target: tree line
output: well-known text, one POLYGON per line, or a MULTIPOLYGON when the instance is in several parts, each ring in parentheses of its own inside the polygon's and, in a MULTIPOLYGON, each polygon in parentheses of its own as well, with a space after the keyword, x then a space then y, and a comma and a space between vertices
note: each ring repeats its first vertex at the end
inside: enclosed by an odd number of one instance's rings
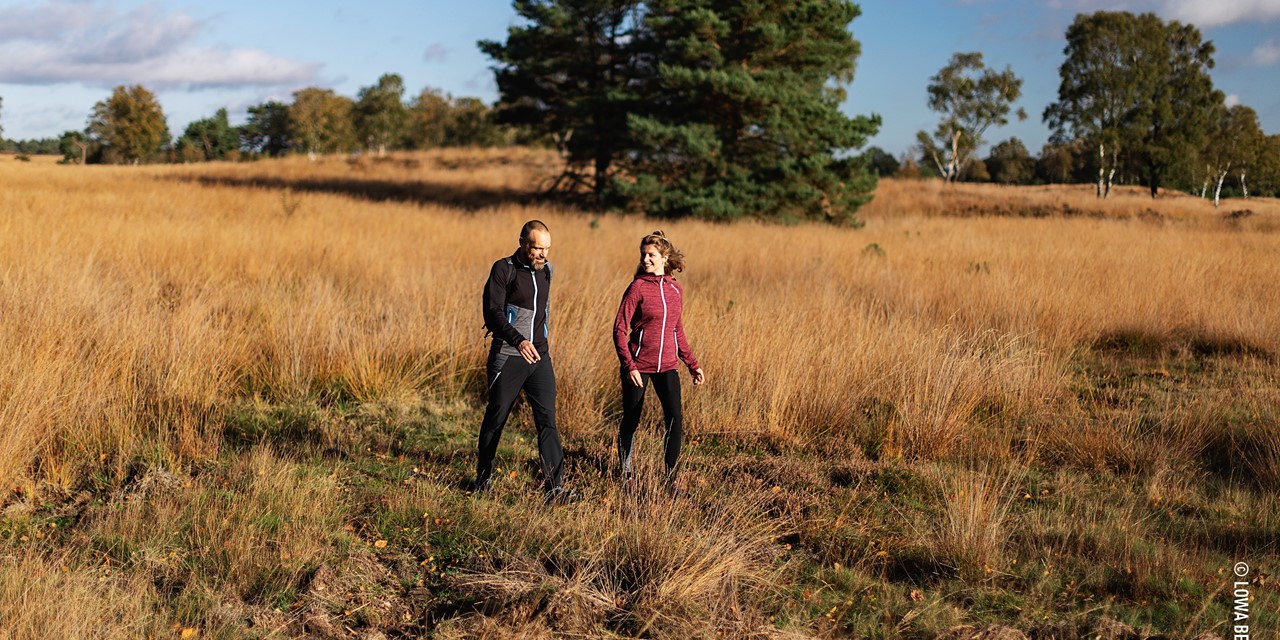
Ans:
POLYGON ((1280 195, 1280 136, 1264 134, 1251 107, 1228 103, 1209 77, 1215 48, 1194 27, 1148 14, 1105 11, 1078 15, 1067 31, 1057 99, 1041 113, 1053 136, 1034 158, 1016 137, 997 143, 982 157, 986 131, 1028 116, 1020 106, 1022 80, 1009 68, 988 68, 980 52, 957 52, 926 86, 927 105, 940 116, 933 132, 919 131, 914 149, 897 160, 877 147, 856 154, 880 128, 879 116, 847 116, 840 112, 861 48, 848 29, 861 9, 842 0, 513 0, 522 22, 509 28, 506 39, 477 43, 492 62, 500 97, 492 107, 474 98, 456 98, 427 89, 406 104, 402 77, 389 73, 351 98, 317 87, 296 91, 292 103, 268 102, 250 108, 246 124, 230 127, 225 110, 191 124, 173 141, 154 95, 141 86, 121 87, 95 106, 85 131, 67 131, 56 144, 71 162, 199 161, 292 153, 306 154, 520 143, 554 146, 564 163, 552 190, 594 206, 718 220, 751 217, 783 221, 810 219, 857 225, 856 209, 870 198, 878 176, 930 177, 1011 184, 1092 182, 1104 198, 1115 184, 1144 184, 1153 196, 1166 187, 1215 198, 1225 195, 1280 195))
MULTIPOLYGON (((1057 100, 1045 108, 1042 118, 1053 134, 1036 159, 1016 137, 993 146, 985 160, 975 156, 988 126, 1006 124, 1013 103, 1020 97, 1021 80, 1007 67, 1002 73, 986 67, 979 52, 957 54, 928 84, 929 106, 942 117, 934 133, 919 132, 917 149, 893 172, 908 175, 935 175, 947 180, 990 181, 1009 184, 1095 182, 1098 197, 1107 198, 1114 183, 1145 185, 1154 198, 1161 188, 1174 188, 1218 200, 1222 194, 1249 196, 1251 184, 1255 194, 1280 195, 1280 135, 1265 135, 1252 108, 1227 102, 1224 93, 1214 87, 1208 72, 1214 66, 1212 42, 1204 42, 1197 28, 1176 21, 1164 22, 1153 14, 1102 11, 1078 15, 1067 31, 1057 100)), ((882 150, 864 156, 880 162, 880 171, 886 171, 882 150)))
POLYGON ((140 85, 116 87, 110 96, 95 104, 85 130, 64 132, 58 139, 6 141, 5 149, 25 153, 62 153, 67 163, 195 162, 302 153, 313 155, 365 151, 384 155, 388 150, 410 150, 457 146, 494 146, 519 142, 517 130, 495 123, 492 108, 476 97, 454 97, 428 87, 406 104, 402 77, 397 74, 384 74, 375 84, 362 88, 354 99, 328 89, 309 87, 292 93, 293 102, 270 101, 250 107, 244 125, 231 126, 226 109, 219 109, 213 116, 191 122, 177 139, 171 139, 167 119, 154 93, 140 85))

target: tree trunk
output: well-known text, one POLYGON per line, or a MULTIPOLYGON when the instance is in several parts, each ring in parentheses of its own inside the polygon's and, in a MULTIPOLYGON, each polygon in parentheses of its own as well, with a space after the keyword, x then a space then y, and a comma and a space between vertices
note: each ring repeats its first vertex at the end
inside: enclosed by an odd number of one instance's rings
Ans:
POLYGON ((941 159, 936 151, 930 144, 929 153, 940 175, 946 179, 946 168, 943 164, 941 159))
POLYGON ((1099 146, 1099 167, 1096 197, 1100 199, 1105 198, 1104 193, 1105 154, 1105 145, 1101 144, 1099 146))
POLYGON ((1112 161, 1106 179, 1106 183, 1103 198, 1106 199, 1109 195, 1113 182, 1114 175, 1118 164, 1118 151, 1113 145, 1112 156, 1112 161))
POLYGON ((609 170, 611 163, 611 150, 603 145, 599 145, 596 150, 594 183, 593 190, 596 206, 603 206, 605 188, 608 186, 608 180, 609 170))
POLYGON ((1226 170, 1219 173, 1217 178, 1213 201, 1214 208, 1218 208, 1220 201, 1220 194, 1223 183, 1228 173, 1226 170))
POLYGON ((955 131, 952 136, 951 150, 947 182, 954 182, 958 175, 960 168, 960 164, 958 154, 958 143, 961 136, 961 131, 955 131))
POLYGON ((1240 174, 1240 183, 1241 185, 1243 198, 1247 199, 1249 197, 1247 188, 1246 183, 1246 171, 1241 169, 1240 174))

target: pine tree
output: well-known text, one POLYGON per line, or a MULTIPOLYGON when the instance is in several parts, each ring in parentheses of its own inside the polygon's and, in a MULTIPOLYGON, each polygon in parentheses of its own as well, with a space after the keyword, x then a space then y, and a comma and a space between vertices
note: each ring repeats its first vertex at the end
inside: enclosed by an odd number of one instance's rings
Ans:
POLYGON ((248 150, 254 153, 263 153, 273 157, 281 156, 291 148, 289 106, 279 101, 270 101, 248 108, 248 118, 245 124, 240 127, 241 144, 248 150))
POLYGON ((498 123, 523 127, 554 140, 565 159, 565 169, 551 189, 574 193, 584 189, 590 192, 598 204, 603 200, 618 158, 628 150, 626 115, 634 108, 632 47, 638 35, 640 0, 515 0, 513 6, 527 24, 510 27, 506 42, 480 41, 479 48, 496 62, 495 75, 501 96, 496 117, 498 123))
POLYGON ((628 129, 635 140, 635 152, 629 156, 628 172, 615 181, 616 190, 634 207, 665 216, 693 215, 715 220, 749 217, 784 221, 814 219, 856 224, 856 207, 869 200, 876 178, 850 153, 878 130, 879 117, 848 118, 838 110, 861 48, 847 28, 861 11, 847 0, 655 0, 649 4, 643 38, 637 42, 636 67, 645 107, 629 117, 628 129))
POLYGON ((194 121, 188 125, 178 143, 180 157, 186 147, 194 150, 194 159, 207 161, 227 159, 238 154, 240 141, 239 132, 229 124, 226 108, 220 108, 213 117, 194 121))

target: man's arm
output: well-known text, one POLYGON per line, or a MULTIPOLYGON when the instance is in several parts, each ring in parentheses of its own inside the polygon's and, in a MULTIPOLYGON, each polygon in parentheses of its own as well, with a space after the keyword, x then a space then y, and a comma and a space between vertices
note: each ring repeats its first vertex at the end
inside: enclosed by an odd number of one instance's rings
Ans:
POLYGON ((498 260, 493 266, 489 277, 484 287, 483 302, 483 316, 485 325, 488 330, 511 346, 518 349, 526 339, 507 319, 506 311, 507 303, 507 293, 506 288, 511 276, 512 266, 507 264, 505 260, 498 260))

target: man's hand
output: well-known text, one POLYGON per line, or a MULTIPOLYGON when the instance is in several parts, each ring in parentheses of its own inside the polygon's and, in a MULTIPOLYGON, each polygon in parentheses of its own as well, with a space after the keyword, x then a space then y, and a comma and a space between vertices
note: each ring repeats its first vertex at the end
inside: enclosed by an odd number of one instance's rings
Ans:
POLYGON ((534 345, 528 340, 523 340, 518 347, 520 354, 528 364, 536 364, 540 359, 540 355, 534 345))
POLYGON ((705 377, 702 369, 699 368, 693 371, 693 384, 696 386, 702 385, 705 381, 705 377))
POLYGON ((632 384, 637 387, 643 387, 643 379, 641 373, 637 370, 631 370, 629 373, 629 377, 632 384))

